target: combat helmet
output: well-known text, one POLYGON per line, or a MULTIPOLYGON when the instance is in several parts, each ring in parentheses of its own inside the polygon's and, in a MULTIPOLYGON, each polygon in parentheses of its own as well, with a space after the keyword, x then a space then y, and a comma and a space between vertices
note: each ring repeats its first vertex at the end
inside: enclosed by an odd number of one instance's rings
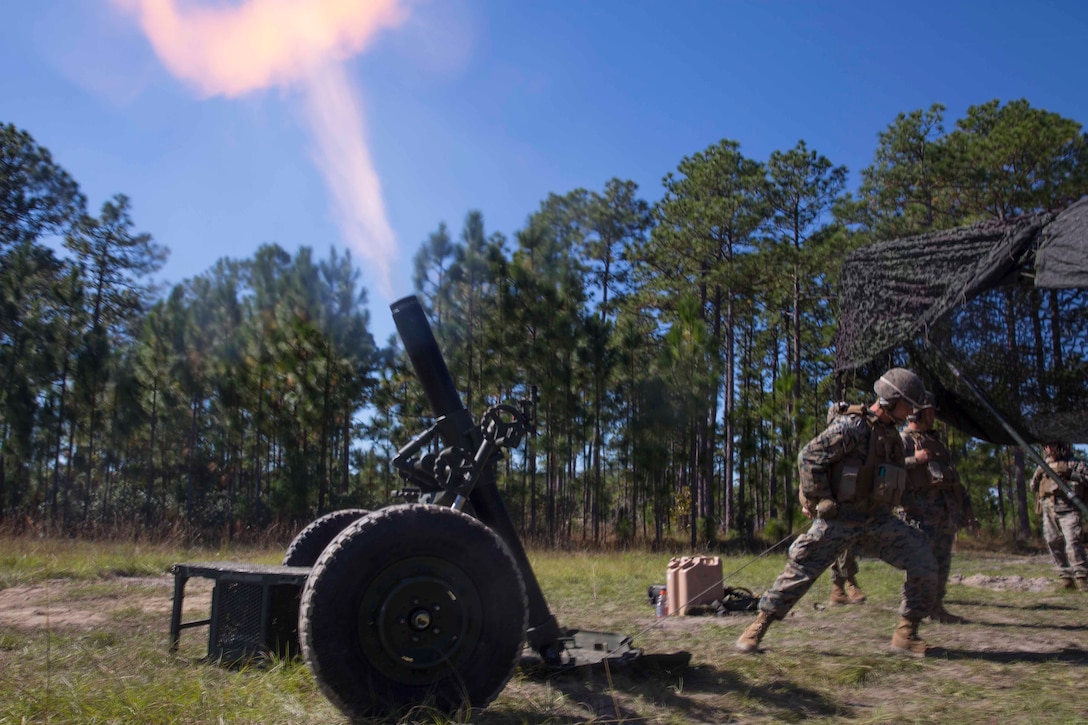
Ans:
POLYGON ((914 407, 912 413, 907 416, 908 421, 915 422, 919 421, 919 416, 922 411, 929 409, 936 409, 935 394, 927 390, 922 398, 921 405, 914 407))
POLYGON ((904 368, 892 368, 883 374, 874 384, 874 390, 879 397, 879 403, 882 408, 893 408, 899 400, 904 400, 917 409, 923 407, 923 402, 927 392, 921 378, 911 371, 904 368))

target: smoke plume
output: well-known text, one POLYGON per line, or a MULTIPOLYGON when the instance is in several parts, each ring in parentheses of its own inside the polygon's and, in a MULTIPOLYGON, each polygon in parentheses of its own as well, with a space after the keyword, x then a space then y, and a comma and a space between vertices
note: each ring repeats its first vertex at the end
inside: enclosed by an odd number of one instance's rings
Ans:
POLYGON ((395 254, 395 238, 387 219, 380 184, 366 143, 363 108, 359 94, 352 87, 343 62, 365 50, 378 31, 397 25, 406 17, 399 0, 244 0, 234 3, 175 0, 112 0, 114 5, 135 15, 161 61, 172 74, 206 96, 236 97, 249 92, 276 87, 293 89, 301 92, 303 116, 312 136, 314 159, 329 188, 337 221, 348 245, 377 268, 379 283, 388 297, 391 262, 395 254))

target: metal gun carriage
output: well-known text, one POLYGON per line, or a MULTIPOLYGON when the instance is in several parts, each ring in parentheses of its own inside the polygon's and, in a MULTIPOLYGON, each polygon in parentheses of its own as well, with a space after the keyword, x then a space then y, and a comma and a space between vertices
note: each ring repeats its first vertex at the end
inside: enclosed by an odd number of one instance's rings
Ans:
POLYGON ((373 512, 357 509, 326 514, 301 532, 289 549, 284 564, 313 567, 302 591, 299 613, 299 636, 302 654, 326 696, 352 718, 395 712, 423 705, 447 711, 487 706, 503 688, 521 659, 526 645, 547 667, 572 667, 608 659, 618 664, 635 660, 641 653, 619 634, 562 629, 552 614, 495 482, 494 464, 503 448, 514 448, 533 427, 533 399, 490 408, 477 424, 462 403, 418 298, 411 296, 392 304, 393 320, 436 419, 433 425, 401 448, 393 463, 407 484, 419 492, 418 502, 393 505, 373 512))

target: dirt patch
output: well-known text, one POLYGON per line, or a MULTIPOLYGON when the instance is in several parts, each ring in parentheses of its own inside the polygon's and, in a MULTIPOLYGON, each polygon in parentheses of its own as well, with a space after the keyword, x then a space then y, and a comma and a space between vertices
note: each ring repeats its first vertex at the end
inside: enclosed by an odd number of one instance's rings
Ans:
POLYGON ((1054 581, 1046 577, 1039 577, 1027 578, 1018 575, 1012 576, 995 576, 978 574, 965 577, 958 574, 954 574, 949 577, 949 583, 998 591, 1019 591, 1042 592, 1052 591, 1055 587, 1054 581))
MULTIPOLYGON (((95 629, 112 620, 117 612, 135 610, 168 618, 172 607, 174 577, 160 577, 139 577, 84 581, 52 580, 39 584, 12 587, 0 590, 0 626, 25 631, 67 629, 87 631, 95 629)), ((185 613, 210 610, 212 582, 203 580, 190 580, 186 588, 185 613)))

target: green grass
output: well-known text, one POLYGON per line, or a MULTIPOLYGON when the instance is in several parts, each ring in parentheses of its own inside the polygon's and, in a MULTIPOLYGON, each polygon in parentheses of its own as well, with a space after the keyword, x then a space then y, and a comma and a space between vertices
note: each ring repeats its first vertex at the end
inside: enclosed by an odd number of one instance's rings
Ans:
POLYGON ((0 713, 0 722, 72 722, 192 723, 224 721, 261 723, 326 722, 338 720, 338 714, 315 692, 309 673, 298 663, 280 663, 268 668, 230 671, 169 656, 152 642, 134 647, 132 641, 108 643, 99 636, 54 636, 47 651, 39 645, 20 652, 18 657, 6 657, 0 683, 6 701, 0 713))
MULTIPOLYGON (((918 661, 888 654, 886 645, 894 625, 902 574, 877 561, 862 559, 859 580, 871 599, 863 606, 828 608, 826 577, 766 636, 766 653, 753 656, 734 652, 731 645, 752 616, 656 618, 645 594, 649 584, 663 583, 670 554, 533 551, 529 556, 553 613, 564 627, 623 632, 647 653, 691 652, 693 664, 684 671, 640 670, 577 672, 551 678, 519 671, 488 710, 449 717, 421 708, 387 722, 508 724, 537 723, 849 722, 857 723, 1072 722, 1088 720, 1088 700, 1078 696, 1088 665, 1088 596, 1051 591, 1032 593, 950 586, 948 607, 972 619, 968 625, 924 625, 922 635, 937 648, 933 657, 918 661)), ((172 562, 217 559, 275 564, 282 549, 204 550, 117 543, 14 539, 0 541, 0 581, 6 587, 48 587, 50 607, 100 610, 105 619, 95 626, 0 627, 0 723, 328 723, 345 721, 323 696, 306 667, 295 660, 275 660, 234 669, 204 663, 206 629, 185 630, 179 654, 166 651, 172 562)), ((953 573, 1053 578, 1045 557, 966 552, 954 558, 953 573)), ((784 554, 722 558, 728 584, 763 591, 783 568, 784 554)))
POLYGON ((100 542, 83 541, 60 538, 4 537, 0 549, 0 589, 21 584, 29 584, 55 579, 69 579, 82 580, 115 577, 158 576, 169 572, 171 565, 177 561, 199 559, 245 560, 260 563, 280 563, 283 551, 268 551, 249 548, 215 550, 177 547, 166 544, 145 544, 123 541, 100 542))

